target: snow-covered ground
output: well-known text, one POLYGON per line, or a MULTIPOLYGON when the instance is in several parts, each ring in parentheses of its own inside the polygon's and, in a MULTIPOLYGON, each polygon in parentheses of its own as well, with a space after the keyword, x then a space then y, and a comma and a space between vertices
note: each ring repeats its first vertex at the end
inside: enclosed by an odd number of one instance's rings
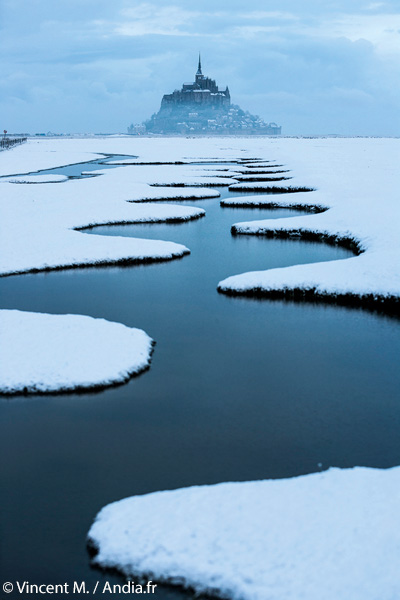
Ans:
MULTIPOLYGON (((327 210, 319 214, 299 217, 238 223, 233 228, 233 233, 320 240, 347 245, 355 249, 359 256, 338 261, 294 266, 271 270, 246 273, 230 277, 219 283, 218 289, 224 293, 278 295, 300 298, 335 298, 350 302, 390 306, 392 311, 399 304, 400 288, 400 201, 399 197, 400 177, 398 166, 400 155, 400 139, 325 139, 321 140, 281 140, 275 154, 279 161, 292 169, 290 185, 283 181, 276 185, 285 187, 306 186, 317 188, 312 192, 289 193, 224 199, 223 206, 271 206, 327 210)), ((240 183, 240 188, 267 189, 275 184, 240 183)), ((229 189, 239 189, 237 184, 229 189)))
POLYGON ((0 183, 18 183, 25 184, 29 183, 33 184, 40 183, 50 183, 63 182, 68 180, 68 177, 60 174, 36 174, 32 175, 19 175, 8 177, 4 177, 0 178, 0 183))
POLYGON ((152 340, 144 331, 101 319, 78 315, 52 315, 11 310, 1 310, 0 315, 0 393, 28 393, 61 392, 90 389, 109 386, 127 381, 131 376, 145 370, 149 365, 152 346, 152 340))
MULTIPOLYGON (((68 180, 61 185, 57 183, 42 185, 3 185, 0 203, 1 222, 0 227, 0 271, 1 275, 84 265, 93 265, 170 259, 184 255, 189 249, 172 242, 119 237, 87 235, 75 230, 100 224, 181 221, 205 216, 204 209, 168 204, 164 201, 180 199, 197 199, 219 196, 218 192, 210 189, 161 187, 152 184, 173 183, 180 178, 177 174, 168 173, 168 167, 118 167, 98 172, 100 176, 68 180), (162 204, 149 203, 148 200, 163 200, 162 204)), ((216 178, 193 174, 193 169, 188 166, 188 174, 181 173, 182 181, 210 180, 215 183, 216 178)))
POLYGON ((182 162, 186 163, 199 162, 229 161, 252 156, 252 146, 256 154, 266 148, 264 140, 260 139, 220 138, 174 138, 162 137, 158 138, 126 137, 105 137, 97 136, 92 138, 57 139, 51 138, 37 140, 32 138, 26 143, 1 154, 0 161, 0 175, 12 175, 47 169, 70 164, 81 163, 100 158, 105 154, 126 155, 126 159, 113 161, 104 157, 105 162, 149 164, 182 162))
POLYGON ((28 173, 33 171, 44 170, 65 165, 85 162, 101 158, 103 156, 95 151, 93 142, 89 147, 82 144, 82 140, 69 139, 61 140, 47 139, 39 140, 29 139, 26 143, 14 147, 7 151, 1 153, 0 160, 0 176, 22 174, 28 173))
POLYGON ((228 184, 241 174, 249 176, 257 171, 284 170, 281 175, 292 179, 275 182, 239 182, 231 189, 242 190, 241 197, 223 201, 224 205, 264 205, 329 209, 322 213, 310 216, 240 223, 234 229, 234 233, 322 239, 349 243, 363 253, 355 258, 235 275, 219 283, 219 290, 228 293, 252 293, 323 297, 347 296, 395 301, 400 294, 400 238, 398 230, 400 203, 398 199, 400 140, 372 138, 327 139, 209 138, 111 138, 31 141, 0 156, 0 173, 7 175, 95 158, 107 154, 126 155, 126 161, 136 163, 100 172, 102 176, 43 186, 4 186, 1 203, 3 231, 1 237, 4 245, 0 270, 2 274, 77 264, 103 263, 119 260, 141 260, 145 257, 164 258, 182 254, 183 248, 164 243, 156 249, 155 242, 147 244, 129 239, 89 237, 71 230, 93 224, 200 217, 201 211, 195 208, 147 205, 141 209, 123 201, 158 200, 209 197, 216 194, 211 189, 199 190, 198 185, 215 185, 221 173, 221 182, 228 184), (310 188, 316 191, 258 196, 244 194, 247 189, 294 188, 310 188), (186 163, 182 165, 146 165, 157 162, 186 163), (240 161, 236 167, 226 166, 222 161, 240 161), (174 188, 169 186, 191 184, 197 187, 174 188), (207 161, 221 163, 211 169, 207 161))
POLYGON ((98 515, 89 532, 89 540, 99 551, 93 562, 104 568, 116 568, 128 576, 146 575, 154 580, 175 582, 199 591, 212 591, 221 597, 236 600, 397 600, 400 596, 400 467, 387 470, 357 468, 344 470, 336 469, 292 479, 223 484, 182 489, 129 498, 106 506, 98 515))
MULTIPOLYGON (((141 187, 139 195, 137 190, 133 200, 148 199, 158 199, 159 193, 155 193, 144 186, 164 186, 168 187, 173 186, 215 186, 236 184, 237 180, 231 177, 229 179, 226 172, 221 172, 215 169, 206 171, 205 168, 197 165, 176 165, 172 166, 164 165, 141 165, 136 168, 120 168, 111 170, 107 169, 101 169, 93 171, 82 171, 82 175, 107 175, 113 178, 115 184, 121 185, 121 178, 128 179, 141 187)), ((215 192, 209 194, 209 197, 218 196, 215 192)), ((206 196, 198 194, 196 195, 200 198, 206 196)))
MULTIPOLYGON (((203 209, 164 204, 167 200, 197 199, 217 197, 219 192, 209 189, 198 189, 202 185, 228 185, 236 182, 225 173, 218 180, 219 170, 206 171, 195 165, 182 165, 178 172, 165 165, 115 168, 90 172, 100 176, 64 181, 65 177, 51 174, 25 174, 32 171, 92 160, 107 154, 126 154, 134 157, 137 153, 137 140, 123 138, 108 138, 51 140, 33 140, 0 156, 0 174, 4 175, 0 206, 0 275, 69 267, 169 259, 181 256, 189 251, 184 246, 165 241, 138 240, 131 238, 87 235, 74 230, 89 226, 118 223, 182 221, 205 216, 203 209), (24 183, 42 182, 47 185, 22 185, 24 183), (163 205, 147 203, 152 200, 163 201, 163 205), (21 185, 4 185, 16 181, 21 185), (145 200, 147 205, 138 205, 145 200), (55 185, 63 180, 63 185, 55 185)), ((182 157, 182 152, 165 140, 145 140, 143 156, 146 160, 155 157, 166 161, 172 156, 182 157)))
MULTIPOLYGON (((251 207, 258 208, 284 208, 308 211, 311 212, 322 212, 330 208, 325 204, 318 204, 318 198, 321 203, 321 197, 315 195, 308 192, 300 192, 296 193, 272 194, 263 194, 228 197, 221 200, 221 206, 227 207, 238 208, 242 207, 247 208, 251 207)), ((235 231, 238 225, 239 224, 235 224, 235 231)), ((289 212, 287 218, 291 218, 289 212)))

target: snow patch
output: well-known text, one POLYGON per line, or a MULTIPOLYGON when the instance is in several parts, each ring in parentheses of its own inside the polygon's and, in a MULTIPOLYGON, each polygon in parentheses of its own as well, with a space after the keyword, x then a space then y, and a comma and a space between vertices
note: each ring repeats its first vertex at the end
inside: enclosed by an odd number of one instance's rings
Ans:
MULTIPOLYGON (((400 182, 397 160, 400 141, 396 139, 370 139, 300 140, 279 140, 278 157, 293 168, 293 185, 307 181, 317 189, 311 193, 283 194, 274 195, 272 202, 267 197, 251 196, 240 199, 224 199, 223 206, 284 206, 321 213, 309 216, 238 223, 233 226, 232 233, 238 234, 323 241, 347 246, 357 253, 357 257, 322 263, 298 265, 277 269, 246 273, 230 277, 219 283, 218 290, 224 293, 325 301, 372 308, 399 315, 400 295, 400 238, 398 230, 400 219, 400 204, 397 199, 400 182)), ((255 188, 260 192, 262 183, 255 188)))
MULTIPOLYGON (((243 175, 236 178, 239 182, 252 183, 271 182, 282 181, 291 179, 291 177, 283 176, 278 175, 278 176, 255 175, 243 175)), ((234 189, 234 185, 232 185, 231 188, 234 189)))
POLYGON ((17 184, 32 184, 51 183, 55 183, 67 181, 68 177, 63 175, 51 174, 39 174, 35 175, 20 175, 12 177, 4 177, 0 178, 0 183, 5 183, 5 182, 17 184))
MULTIPOLYGON (((281 185, 269 184, 260 182, 260 183, 255 182, 253 183, 239 183, 229 186, 230 191, 249 193, 247 192, 262 192, 279 194, 286 193, 291 193, 308 192, 315 191, 315 188, 303 185, 281 185)), ((276 178, 275 181, 280 181, 288 178, 276 178)), ((274 181, 272 178, 270 181, 274 181)))
POLYGON ((392 600, 400 596, 400 579, 398 574, 400 539, 400 467, 384 470, 357 467, 352 469, 331 469, 326 472, 289 479, 240 483, 228 483, 162 492, 129 498, 106 506, 98 515, 88 534, 90 544, 97 552, 93 563, 104 568, 116 568, 127 576, 144 575, 156 580, 181 584, 198 592, 211 592, 221 597, 236 600, 284 600, 302 598, 309 600, 337 600, 344 597, 353 600, 392 600))
MULTIPOLYGON (((260 195, 237 197, 228 197, 221 200, 220 204, 222 207, 239 208, 266 208, 270 209, 277 208, 284 208, 297 210, 301 210, 305 212, 323 212, 330 207, 315 202, 315 196, 307 193, 299 193, 294 196, 289 194, 279 195, 260 195)), ((236 234, 247 233, 248 230, 241 229, 240 224, 237 224, 232 227, 232 233, 236 234)), ((244 226, 249 225, 245 223, 244 226)))
MULTIPOLYGON (((0 243, 4 243, 0 272, 4 274, 61 266, 129 259, 160 256, 159 249, 130 247, 131 239, 120 241, 111 237, 95 241, 70 229, 109 223, 157 221, 200 217, 201 212, 194 208, 171 206, 144 205, 140 211, 140 202, 209 198, 219 196, 216 190, 194 187, 177 189, 169 186, 186 181, 205 181, 207 176, 214 177, 224 164, 210 167, 210 162, 231 163, 228 173, 235 180, 236 167, 248 173, 280 167, 290 168, 290 187, 298 190, 312 187, 318 191, 290 193, 293 189, 260 182, 238 184, 245 193, 252 189, 276 193, 224 200, 223 206, 275 206, 309 210, 320 214, 274 221, 262 221, 237 225, 233 231, 238 234, 321 239, 326 241, 351 242, 362 254, 354 258, 313 265, 301 265, 259 274, 255 277, 240 275, 220 283, 219 290, 228 293, 291 293, 299 290, 316 298, 332 298, 347 295, 393 302, 400 297, 400 242, 398 231, 400 204, 397 199, 400 182, 397 162, 399 139, 359 138, 280 138, 228 138, 159 138, 97 137, 93 139, 31 141, 0 156, 0 173, 11 174, 18 168, 26 172, 39 163, 41 168, 95 158, 100 153, 140 157, 137 168, 123 167, 100 172, 102 176, 69 181, 67 185, 25 186, 4 186, 0 200, 1 222, 0 243), (237 160, 244 148, 254 158, 237 160), (199 164, 184 164, 192 156, 199 164), (184 163, 166 167, 160 163, 184 163)), ((163 246, 163 257, 180 249, 163 246)))
MULTIPOLYGON (((146 167, 131 171, 121 167, 101 172, 101 177, 92 177, 81 179, 70 179, 66 185, 49 184, 45 186, 4 186, 0 201, 0 275, 71 267, 166 260, 182 256, 190 251, 185 246, 171 242, 120 237, 87 235, 73 230, 100 225, 130 223, 175 222, 198 218, 205 215, 205 210, 192 207, 164 204, 167 200, 201 199, 205 197, 219 197, 218 191, 195 188, 180 189, 178 193, 170 187, 152 188, 151 183, 157 182, 159 177, 166 179, 165 171, 146 167), (162 200, 164 205, 155 205, 154 200, 162 200)), ((169 175, 173 182, 174 173, 169 175)))
POLYGON ((132 376, 148 368, 152 349, 152 340, 144 331, 113 322, 80 315, 52 315, 14 310, 0 310, 0 326, 2 342, 0 348, 0 394, 66 392, 101 388, 125 382, 132 376))

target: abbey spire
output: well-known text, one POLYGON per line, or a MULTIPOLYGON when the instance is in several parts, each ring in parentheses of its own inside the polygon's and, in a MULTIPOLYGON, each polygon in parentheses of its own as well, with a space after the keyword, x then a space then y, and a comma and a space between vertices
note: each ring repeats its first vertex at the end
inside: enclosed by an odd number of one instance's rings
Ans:
POLYGON ((198 69, 196 75, 196 76, 201 75, 202 75, 201 58, 200 51, 199 53, 198 69))

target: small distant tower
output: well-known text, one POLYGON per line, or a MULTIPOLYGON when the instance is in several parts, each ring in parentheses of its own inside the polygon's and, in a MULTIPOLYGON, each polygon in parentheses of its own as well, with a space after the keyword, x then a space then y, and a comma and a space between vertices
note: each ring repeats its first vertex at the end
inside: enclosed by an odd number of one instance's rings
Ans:
POLYGON ((196 73, 196 83, 203 80, 204 79, 204 75, 202 74, 201 57, 200 52, 199 54, 198 69, 196 73))

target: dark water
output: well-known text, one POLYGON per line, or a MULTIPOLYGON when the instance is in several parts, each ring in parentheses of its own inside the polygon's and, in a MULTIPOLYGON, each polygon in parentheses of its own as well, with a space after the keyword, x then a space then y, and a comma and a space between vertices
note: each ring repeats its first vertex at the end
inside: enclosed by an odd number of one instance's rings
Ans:
MULTIPOLYGON (((230 235, 230 226, 237 221, 297 215, 294 211, 278 211, 220 208, 218 199, 195 202, 207 210, 206 218, 177 225, 146 225, 94 228, 90 234, 138 236, 182 242, 191 249, 191 255, 168 263, 120 268, 85 269, 11 277, 0 279, 1 307, 43 312, 88 314, 142 328, 157 341, 150 370, 126 385, 93 394, 3 399, 0 403, 2 456, 2 580, 54 583, 85 579, 90 588, 96 580, 120 582, 119 577, 90 570, 84 539, 97 512, 107 503, 135 494, 199 484, 294 476, 336 466, 364 465, 384 468, 400 464, 400 373, 398 368, 400 322, 361 311, 327 306, 228 297, 215 292, 220 279, 245 271, 347 257, 349 252, 320 244, 230 235)), ((160 587, 153 598, 174 600, 192 598, 191 594, 160 587)))

